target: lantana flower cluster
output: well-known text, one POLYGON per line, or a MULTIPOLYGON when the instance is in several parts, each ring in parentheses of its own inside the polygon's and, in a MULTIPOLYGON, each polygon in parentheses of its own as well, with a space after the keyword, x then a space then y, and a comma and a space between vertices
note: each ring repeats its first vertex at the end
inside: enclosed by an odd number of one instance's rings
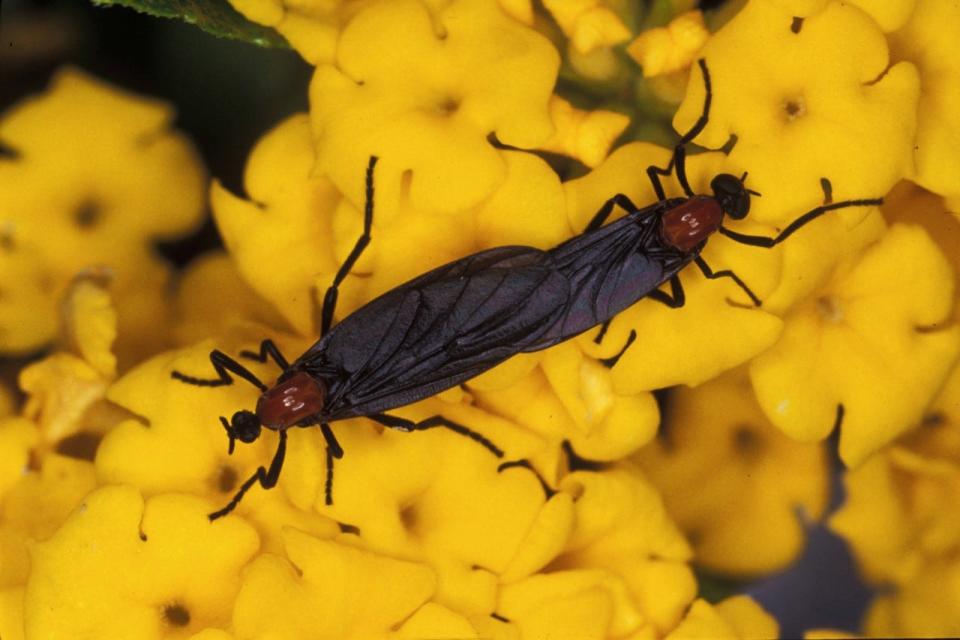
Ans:
MULTIPOLYGON (((0 353, 19 361, 18 390, 0 388, 0 638, 195 638, 749 638, 778 636, 778 621, 750 596, 707 597, 699 581, 704 572, 740 582, 786 570, 801 556, 809 528, 823 521, 848 543, 864 581, 878 589, 859 631, 871 635, 960 634, 960 378, 955 276, 960 265, 960 169, 955 151, 960 138, 960 10, 946 2, 751 1, 704 15, 679 0, 644 15, 636 2, 502 0, 232 0, 247 19, 276 29, 313 68, 307 111, 273 124, 248 155, 242 194, 211 179, 166 104, 112 87, 75 68, 59 71, 46 90, 0 115, 0 353), (230 449, 220 419, 256 405, 259 390, 241 381, 217 388, 184 384, 172 372, 210 379, 213 348, 237 357, 269 337, 291 359, 315 342, 324 293, 362 232, 369 158, 376 156, 372 240, 341 285, 334 323, 409 278, 476 251, 507 244, 549 248, 581 233, 607 198, 621 192, 637 204, 657 201, 646 168, 668 166, 673 151, 655 114, 671 113, 674 132, 687 132, 702 114, 706 90, 697 59, 706 60, 712 82, 711 111, 684 166, 697 194, 720 172, 743 177, 755 195, 748 218, 725 223, 741 233, 771 236, 824 202, 884 197, 884 205, 833 210, 770 250, 715 237, 701 254, 714 269, 732 269, 764 303, 757 308, 733 281, 682 271, 687 304, 677 310, 644 298, 608 323, 545 351, 517 356, 460 386, 389 413, 415 421, 439 414, 480 434, 523 465, 502 469, 490 451, 448 429, 401 433, 360 417, 331 424, 346 454, 336 462, 333 505, 326 500, 326 444, 319 429, 290 429, 280 484, 268 491, 254 485, 230 516, 209 520, 276 451, 275 433, 230 449), (195 230, 208 204, 226 250, 209 252, 176 273, 150 246, 195 230), (845 497, 832 511, 828 500, 839 473, 845 497)), ((243 360, 262 381, 277 378, 276 365, 243 360)), ((676 180, 667 179, 667 196, 684 195, 676 180)))

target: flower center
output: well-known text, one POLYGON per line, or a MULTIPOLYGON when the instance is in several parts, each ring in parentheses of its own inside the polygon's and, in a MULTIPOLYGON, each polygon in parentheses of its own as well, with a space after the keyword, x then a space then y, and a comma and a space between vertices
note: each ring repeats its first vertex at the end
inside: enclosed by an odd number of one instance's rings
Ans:
POLYGON ((173 603, 164 607, 163 612, 163 617, 166 622, 172 626, 179 627, 186 627, 190 622, 190 613, 181 603, 173 603))
POLYGON ((839 324, 843 319, 843 312, 838 300, 832 296, 822 296, 817 299, 816 307, 822 318, 835 324, 839 324))
POLYGON ((805 103, 801 97, 794 97, 796 98, 787 99, 783 104, 783 108, 787 121, 792 122, 802 117, 806 114, 806 108, 805 103))
POLYGON ((84 229, 90 229, 97 225, 102 217, 102 209, 94 200, 84 200, 73 212, 74 221, 79 228, 84 229))
POLYGON ((732 433, 732 445, 735 452, 741 457, 751 461, 757 458, 760 452, 761 446, 761 440, 755 431, 748 425, 744 424, 737 427, 732 433))
POLYGON ((216 481, 217 487, 220 492, 227 493, 232 492, 237 485, 238 475, 235 469, 229 465, 223 465, 221 468, 216 481))

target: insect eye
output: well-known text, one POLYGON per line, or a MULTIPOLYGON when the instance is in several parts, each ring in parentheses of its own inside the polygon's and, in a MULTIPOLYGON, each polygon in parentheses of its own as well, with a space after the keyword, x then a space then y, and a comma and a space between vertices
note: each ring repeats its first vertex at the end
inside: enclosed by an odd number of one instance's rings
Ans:
POLYGON ((734 219, 743 219, 749 211, 750 205, 750 197, 742 181, 735 176, 728 174, 719 174, 712 179, 711 185, 714 195, 724 212, 734 219))
POLYGON ((245 443, 252 443, 258 438, 261 430, 260 420, 253 412, 242 410, 235 413, 231 421, 234 437, 245 443))

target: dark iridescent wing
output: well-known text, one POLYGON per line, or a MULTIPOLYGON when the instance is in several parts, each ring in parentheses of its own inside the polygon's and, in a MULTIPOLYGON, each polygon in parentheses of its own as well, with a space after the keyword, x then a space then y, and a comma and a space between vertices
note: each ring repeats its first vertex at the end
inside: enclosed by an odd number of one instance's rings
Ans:
POLYGON ((567 303, 569 285, 553 267, 548 253, 532 247, 497 247, 440 267, 380 296, 348 316, 296 362, 294 368, 335 371, 328 401, 329 420, 372 413, 414 402, 465 381, 523 349, 556 321, 567 303))

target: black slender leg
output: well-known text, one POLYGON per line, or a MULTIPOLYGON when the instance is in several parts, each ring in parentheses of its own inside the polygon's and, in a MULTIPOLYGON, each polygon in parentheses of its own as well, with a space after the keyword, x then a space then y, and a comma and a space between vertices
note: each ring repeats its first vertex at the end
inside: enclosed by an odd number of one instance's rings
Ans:
POLYGON ((240 352, 240 356, 246 358, 262 363, 265 363, 268 357, 272 358, 277 365, 282 370, 286 370, 289 366, 288 362, 274 342, 270 339, 264 339, 261 343, 259 352, 255 352, 244 350, 240 352))
POLYGON ((178 371, 171 371, 171 377, 191 385, 212 387, 229 385, 233 383, 233 378, 229 375, 232 373, 246 380, 262 391, 266 391, 267 387, 251 372, 238 362, 229 356, 218 350, 213 350, 210 354, 210 359, 218 378, 214 379, 204 379, 186 375, 178 371))
POLYGON ((372 414, 367 417, 385 426, 403 431, 420 431, 432 428, 443 427, 468 438, 478 443, 499 458, 503 458, 504 452, 484 436, 466 427, 441 416, 434 416, 418 422, 384 414, 372 414))
POLYGON ((762 302, 741 279, 740 277, 730 270, 713 271, 702 257, 698 256, 693 260, 707 279, 717 279, 725 277, 732 279, 748 296, 756 307, 761 306, 762 302))
POLYGON ((632 329, 624 345, 617 354, 611 357, 599 360, 600 364, 607 368, 613 368, 626 351, 637 338, 637 331, 632 329))
POLYGON ((498 474, 510 468, 521 468, 526 469, 535 475, 539 482, 544 492, 547 501, 556 493, 536 469, 532 465, 529 461, 525 459, 507 462, 503 463, 498 466, 498 474))
POLYGON ((864 206, 880 206, 883 202, 882 198, 874 199, 858 199, 823 205, 805 213, 792 222, 775 237, 757 236, 739 233, 720 225, 718 230, 721 234, 740 244, 765 248, 771 248, 785 240, 795 232, 810 222, 830 211, 851 207, 864 206))
POLYGON ((329 506, 333 504, 333 499, 332 495, 333 489, 334 465, 334 460, 343 458, 344 453, 342 448, 336 439, 330 427, 327 423, 321 423, 320 428, 326 442, 326 469, 325 492, 325 504, 329 506))
POLYGON ((234 510, 246 493, 258 481, 263 489, 271 489, 277 484, 284 460, 286 444, 286 431, 278 431, 279 441, 277 450, 268 470, 260 466, 252 476, 245 481, 237 493, 225 507, 207 516, 212 521, 224 516, 234 510))
POLYGON ((321 337, 329 331, 332 321, 338 296, 338 288, 370 241, 373 213, 374 184, 373 179, 374 168, 378 160, 376 156, 371 155, 366 172, 366 197, 364 215, 364 226, 363 231, 352 250, 336 274, 332 284, 325 293, 321 318, 321 337))
POLYGON ((646 296, 671 308, 681 308, 685 303, 685 294, 681 283, 678 276, 675 275, 670 278, 671 294, 665 292, 657 289, 651 291, 646 296))
POLYGON ((591 220, 585 229, 585 233, 595 230, 601 227, 613 209, 614 205, 618 205, 628 213, 632 213, 639 210, 625 194, 618 193, 605 202, 591 220))
POLYGON ((612 322, 612 319, 608 319, 602 324, 600 329, 593 341, 597 345, 601 344, 612 322))
POLYGON ((675 166, 678 180, 686 195, 691 198, 694 194, 687 179, 685 168, 685 146, 701 133, 708 121, 712 98, 712 87, 709 73, 704 59, 699 59, 698 64, 701 70, 705 89, 705 99, 701 115, 691 128, 681 137, 667 166, 663 168, 652 165, 647 168, 647 173, 659 200, 665 200, 665 194, 659 176, 667 177, 671 175, 675 166))

